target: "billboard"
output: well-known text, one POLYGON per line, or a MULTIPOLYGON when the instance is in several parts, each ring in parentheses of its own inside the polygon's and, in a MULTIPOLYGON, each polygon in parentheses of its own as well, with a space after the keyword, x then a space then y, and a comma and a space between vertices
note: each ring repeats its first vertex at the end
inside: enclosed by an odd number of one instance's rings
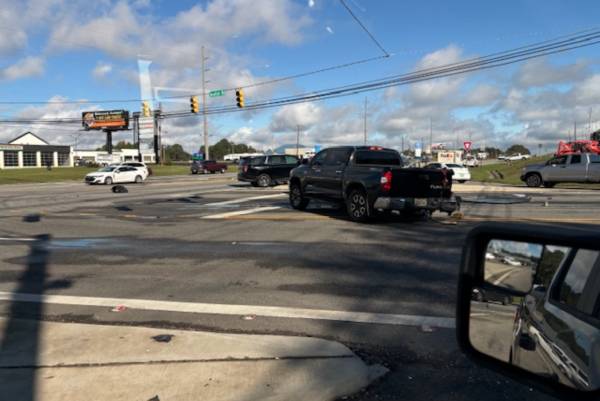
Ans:
POLYGON ((129 112, 126 110, 110 110, 106 111, 96 111, 82 112, 82 124, 85 130, 121 130, 128 129, 129 125, 129 112))

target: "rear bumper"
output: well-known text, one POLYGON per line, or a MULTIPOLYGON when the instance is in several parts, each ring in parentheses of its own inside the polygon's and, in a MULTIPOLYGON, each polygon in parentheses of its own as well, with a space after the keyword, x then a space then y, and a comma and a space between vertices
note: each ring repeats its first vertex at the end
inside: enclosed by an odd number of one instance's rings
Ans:
POLYGON ((237 179, 239 180, 237 181, 247 182, 251 182, 256 181, 256 177, 248 177, 238 174, 237 179))
POLYGON ((389 210, 422 210, 439 211, 451 213, 460 209, 460 200, 453 196, 449 198, 409 198, 387 197, 379 197, 375 200, 374 209, 389 210))

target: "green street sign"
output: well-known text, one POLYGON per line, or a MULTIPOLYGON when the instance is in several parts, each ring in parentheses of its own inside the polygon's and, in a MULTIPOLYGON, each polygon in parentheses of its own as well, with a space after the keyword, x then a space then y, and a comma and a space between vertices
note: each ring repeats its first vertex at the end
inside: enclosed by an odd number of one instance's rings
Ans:
POLYGON ((225 93, 225 91, 221 89, 217 90, 214 90, 209 92, 209 97, 214 97, 223 96, 225 93))

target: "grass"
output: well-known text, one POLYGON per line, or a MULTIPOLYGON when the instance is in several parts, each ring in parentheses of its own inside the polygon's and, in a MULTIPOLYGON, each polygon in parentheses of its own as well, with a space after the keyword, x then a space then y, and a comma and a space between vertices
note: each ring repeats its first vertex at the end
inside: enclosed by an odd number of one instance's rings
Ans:
POLYGON ((524 185, 524 183, 520 180, 521 170, 526 165, 538 163, 542 163, 548 160, 548 156, 540 156, 538 157, 533 157, 527 160, 515 161, 510 163, 501 161, 499 163, 486 165, 470 169, 472 181, 496 183, 500 183, 514 185, 524 185), (496 178, 492 175, 492 171, 496 171, 502 174, 503 178, 496 178))
MULTIPOLYGON (((4 169, 0 171, 0 184, 36 183, 81 180, 82 182, 85 175, 91 172, 98 170, 97 168, 77 167, 66 167, 64 168, 54 168, 49 171, 45 168, 4 169)), ((186 165, 168 165, 163 166, 151 166, 154 176, 160 176, 185 175, 190 174, 190 168, 186 165)), ((228 172, 237 172, 237 166, 233 165, 228 165, 228 172)))

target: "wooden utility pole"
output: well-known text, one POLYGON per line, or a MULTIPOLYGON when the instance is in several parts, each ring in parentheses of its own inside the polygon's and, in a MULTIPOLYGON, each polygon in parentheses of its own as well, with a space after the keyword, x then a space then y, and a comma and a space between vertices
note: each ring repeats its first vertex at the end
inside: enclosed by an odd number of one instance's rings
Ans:
POLYGON ((209 152, 208 133, 207 125, 206 102, 206 82, 205 75, 206 71, 205 64, 204 45, 201 48, 201 55, 202 61, 201 65, 202 69, 201 75, 202 81, 202 98, 203 104, 202 108, 203 120, 203 126, 204 148, 204 159, 207 160, 210 158, 209 152))
POLYGON ((364 102, 364 144, 366 147, 367 143, 367 98, 365 95, 364 102))
POLYGON ((297 130, 296 147, 296 157, 300 158, 299 157, 299 147, 300 129, 300 125, 297 125, 297 130))
POLYGON ((577 125, 575 120, 574 122, 574 141, 578 140, 577 139, 577 125))

